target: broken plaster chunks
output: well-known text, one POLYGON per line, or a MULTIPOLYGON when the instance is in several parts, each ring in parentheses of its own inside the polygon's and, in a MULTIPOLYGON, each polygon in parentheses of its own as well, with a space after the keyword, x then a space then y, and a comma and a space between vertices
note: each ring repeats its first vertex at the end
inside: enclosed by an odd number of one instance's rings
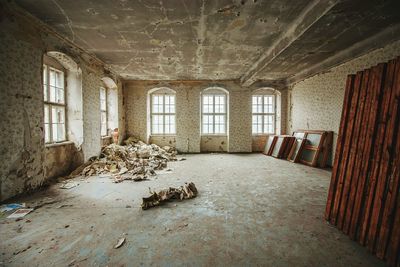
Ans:
POLYGON ((143 210, 149 209, 149 208, 161 205, 164 202, 171 200, 181 200, 194 198, 197 196, 198 192, 196 187, 194 183, 190 182, 189 184, 185 183, 185 185, 178 188, 175 188, 171 187, 167 189, 162 190, 157 193, 158 192, 151 192, 151 189, 150 192, 151 196, 143 198, 142 197, 143 202, 141 206, 143 210))
POLYGON ((134 137, 129 137, 125 142, 124 146, 113 144, 104 147, 99 157, 92 158, 89 162, 77 168, 70 176, 71 177, 78 175, 87 176, 98 175, 106 173, 111 173, 113 176, 114 182, 117 183, 127 180, 140 181, 145 180, 150 176, 155 175, 155 170, 161 170, 167 167, 167 161, 177 161, 175 148, 168 146, 162 148, 154 144, 147 144, 134 137))

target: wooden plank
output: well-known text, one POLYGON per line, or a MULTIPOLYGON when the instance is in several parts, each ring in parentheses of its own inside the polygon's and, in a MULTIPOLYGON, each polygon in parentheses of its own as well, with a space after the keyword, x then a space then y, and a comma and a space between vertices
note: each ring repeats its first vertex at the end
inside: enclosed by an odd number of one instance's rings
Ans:
MULTIPOLYGON (((397 198, 395 211, 394 214, 394 220, 389 242, 385 258, 390 266, 396 266, 396 263, 400 265, 400 202, 399 198, 397 198)), ((399 176, 399 172, 397 169, 396 175, 399 176)), ((400 193, 400 192, 396 193, 399 197, 400 193)), ((398 192, 400 189, 398 188, 397 189, 398 192)), ((398 176, 397 179, 399 179, 398 176)))
POLYGON ((354 85, 354 89, 349 115, 348 122, 348 126, 346 130, 345 136, 345 140, 343 148, 342 160, 339 166, 339 175, 337 187, 335 194, 332 212, 330 219, 331 224, 336 225, 337 221, 337 217, 341 201, 343 187, 346 179, 345 172, 347 165, 349 155, 353 132, 353 128, 355 120, 359 97, 360 88, 362 77, 362 72, 358 72, 356 75, 354 85))
MULTIPOLYGON (((372 204, 374 200, 377 181, 381 158, 383 143, 385 136, 385 125, 383 121, 387 109, 388 101, 388 91, 384 89, 381 95, 382 99, 380 107, 378 110, 378 120, 377 131, 376 136, 374 142, 371 165, 371 170, 368 182, 368 190, 364 204, 364 212, 362 221, 361 225, 359 242, 364 245, 367 243, 367 236, 371 218, 372 210, 372 204)), ((385 64, 380 64, 376 67, 379 69, 378 75, 376 80, 377 86, 383 88, 383 82, 382 82, 384 75, 385 64)), ((370 243, 368 246, 372 246, 370 243)))
POLYGON ((371 94, 370 106, 368 122, 367 135, 365 139, 364 150, 362 161, 362 165, 360 169, 359 180, 359 184, 356 193, 352 217, 351 220, 349 234, 350 238, 354 239, 359 239, 359 230, 361 222, 363 215, 363 204, 367 193, 368 179, 367 175, 370 168, 370 159, 372 151, 372 146, 375 134, 377 127, 378 109, 380 104, 380 96, 382 88, 376 81, 379 77, 379 67, 375 67, 371 69, 371 76, 369 84, 369 90, 371 94))
POLYGON ((381 160, 378 168, 376 168, 376 176, 377 184, 372 209, 372 213, 368 236, 368 247, 371 251, 375 251, 375 243, 378 235, 379 227, 381 222, 383 210, 382 206, 385 201, 386 194, 385 193, 388 180, 389 163, 393 160, 394 153, 393 148, 393 142, 397 135, 396 129, 397 131, 396 123, 398 122, 397 117, 397 111, 398 97, 400 97, 400 87, 398 87, 398 92, 394 86, 395 61, 389 63, 385 81, 385 95, 387 99, 386 103, 384 106, 384 113, 382 116, 382 128, 383 142, 381 160))
POLYGON ((350 175, 352 176, 352 183, 350 187, 350 191, 343 228, 343 233, 349 234, 351 222, 352 215, 353 215, 356 193, 360 185, 360 173, 361 171, 365 145, 367 134, 369 113, 371 105, 372 91, 370 87, 371 85, 371 77, 372 75, 371 70, 366 70, 366 75, 368 75, 368 82, 366 85, 367 88, 364 106, 364 110, 362 114, 361 121, 360 134, 356 149, 357 152, 354 166, 353 171, 350 175))
MULTIPOLYGON (((383 259, 385 256, 386 252, 390 250, 388 247, 390 239, 396 234, 395 216, 400 216, 400 212, 396 214, 396 208, 399 204, 398 202, 399 197, 400 177, 399 172, 400 174, 400 161, 397 161, 397 166, 394 166, 392 173, 389 177, 388 190, 386 199, 385 203, 385 207, 382 218, 383 218, 381 226, 377 243, 377 257, 383 259)), ((392 251, 388 253, 393 253, 392 251)), ((397 227, 400 227, 398 224, 397 227)))
POLYGON ((349 75, 346 81, 345 94, 343 102, 341 119, 339 128, 336 148, 335 153, 335 158, 333 164, 331 179, 328 193, 327 202, 325 212, 325 219, 329 221, 330 219, 331 212, 334 195, 336 191, 338 175, 338 170, 339 162, 341 162, 343 147, 347 125, 348 116, 350 108, 353 93, 355 76, 353 75, 349 75))
POLYGON ((380 182, 377 187, 377 194, 374 202, 373 213, 376 215, 372 218, 371 225, 377 225, 376 227, 379 234, 372 232, 374 228, 370 226, 370 235, 378 235, 376 247, 377 255, 380 259, 384 257, 390 231, 394 220, 393 215, 395 204, 397 197, 397 189, 399 186, 398 175, 400 163, 400 99, 400 59, 388 63, 388 73, 385 86, 387 86, 392 93, 389 106, 390 114, 388 114, 386 136, 383 149, 382 162, 378 177, 380 177, 380 182), (380 225, 378 218, 382 218, 380 225))
POLYGON ((332 148, 333 138, 333 133, 332 131, 328 131, 325 140, 322 150, 323 155, 319 166, 322 168, 325 168, 327 163, 328 157, 330 153, 332 148))
POLYGON ((362 120, 364 113, 364 109, 367 93, 370 70, 364 71, 360 87, 360 92, 358 104, 354 126, 350 148, 349 156, 348 160, 347 165, 344 171, 344 175, 345 179, 343 189, 340 207, 339 209, 338 216, 337 225, 338 229, 343 230, 344 221, 348 204, 348 200, 350 192, 351 187, 355 188, 356 181, 353 177, 352 173, 354 168, 356 157, 358 144, 359 140, 362 120))

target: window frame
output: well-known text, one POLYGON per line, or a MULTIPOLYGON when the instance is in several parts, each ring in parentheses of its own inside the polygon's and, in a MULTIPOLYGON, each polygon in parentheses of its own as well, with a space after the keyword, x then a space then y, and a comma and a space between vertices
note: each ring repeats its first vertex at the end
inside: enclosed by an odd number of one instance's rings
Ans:
POLYGON ((219 89, 215 89, 221 91, 219 92, 203 92, 201 95, 201 136, 228 136, 228 94, 223 91, 219 89), (224 133, 215 133, 215 116, 220 116, 223 115, 224 117, 224 133), (212 133, 204 133, 203 115, 204 116, 212 116, 213 118, 212 129, 212 133), (223 96, 224 102, 224 113, 216 113, 215 110, 215 96, 223 96), (209 113, 205 113, 204 110, 204 97, 206 97, 207 96, 213 96, 213 102, 212 106, 213 108, 213 112, 209 113))
POLYGON ((277 127, 276 123, 277 117, 277 108, 276 104, 277 100, 276 94, 252 94, 251 103, 252 112, 251 116, 252 134, 254 136, 272 135, 276 134, 277 127), (260 133, 254 133, 253 130, 253 116, 261 116, 262 118, 261 126, 262 128, 262 132, 260 133), (263 112, 253 112, 253 108, 254 104, 253 101, 254 97, 261 97, 262 101, 261 103, 262 111, 263 112), (265 116, 273 116, 272 124, 273 132, 264 132, 265 126, 266 125, 265 120, 265 116), (265 104, 264 106, 265 101, 265 97, 272 97, 272 102, 273 112, 265 112, 265 104))
POLYGON ((108 134, 108 88, 106 87, 100 87, 100 124, 100 133, 101 137, 106 137, 110 136, 108 134), (106 126, 105 132, 106 132, 103 136, 102 131, 102 124, 103 124, 101 120, 101 116, 104 112, 105 116, 105 122, 106 126), (101 104, 102 99, 101 96, 101 91, 104 90, 105 97, 104 102, 105 100, 105 109, 102 109, 101 104))
POLYGON ((176 94, 174 93, 164 92, 166 93, 161 93, 156 91, 150 94, 150 136, 175 136, 176 134, 176 124, 177 126, 176 119, 176 94), (158 115, 163 117, 162 128, 162 133, 154 133, 153 130, 153 115, 158 115), (162 96, 163 101, 162 106, 162 113, 157 113, 153 112, 153 97, 155 96, 162 96), (174 116, 175 125, 173 133, 167 133, 165 132, 166 126, 166 119, 165 121, 166 116, 174 116), (166 113, 165 111, 166 101, 165 103, 166 96, 173 96, 174 100, 174 113, 166 113))
MULTIPOLYGON (((44 136, 45 145, 49 145, 53 144, 62 143, 68 141, 67 134, 67 92, 66 94, 67 88, 67 73, 65 69, 61 65, 57 67, 57 64, 53 63, 51 59, 47 59, 49 60, 44 60, 42 68, 43 68, 42 75, 43 83, 42 81, 43 105, 43 113, 48 105, 48 113, 49 135, 49 140, 50 141, 46 142, 46 137, 44 136), (50 80, 50 69, 52 69, 63 74, 63 103, 59 103, 50 101, 50 93, 51 89, 50 80), (64 110, 64 140, 53 141, 53 125, 58 123, 53 123, 52 112, 52 107, 62 107, 64 110), (47 99, 45 99, 44 90, 44 86, 46 89, 47 99), (46 76, 46 83, 45 85, 44 78, 44 72, 46 76)), ((43 124, 44 128, 43 132, 46 134, 46 131, 45 127, 46 123, 45 118, 46 114, 44 112, 44 122, 43 124)))

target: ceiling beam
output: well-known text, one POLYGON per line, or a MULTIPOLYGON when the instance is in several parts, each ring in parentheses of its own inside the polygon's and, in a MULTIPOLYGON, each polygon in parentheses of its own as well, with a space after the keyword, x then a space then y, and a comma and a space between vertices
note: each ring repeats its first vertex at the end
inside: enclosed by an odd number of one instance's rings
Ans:
POLYGON ((288 26, 277 39, 262 55, 247 71, 240 79, 241 84, 244 86, 250 86, 255 80, 256 75, 262 70, 280 54, 285 50, 296 40, 301 36, 315 23, 321 18, 339 2, 339 0, 313 0, 303 9, 298 17, 288 25, 288 26))
POLYGON ((350 60, 357 58, 379 48, 381 48, 388 44, 398 40, 400 40, 400 24, 395 24, 376 34, 368 38, 356 43, 351 46, 316 64, 288 78, 287 81, 288 84, 292 84, 310 77, 328 70, 332 68, 342 64, 350 60))

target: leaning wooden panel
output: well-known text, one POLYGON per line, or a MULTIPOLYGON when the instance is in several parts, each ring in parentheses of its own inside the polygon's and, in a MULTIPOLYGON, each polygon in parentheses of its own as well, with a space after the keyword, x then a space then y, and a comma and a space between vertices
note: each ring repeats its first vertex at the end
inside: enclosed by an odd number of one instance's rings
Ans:
POLYGON ((333 139, 333 131, 327 131, 326 138, 325 136, 325 141, 322 148, 322 156, 321 160, 318 167, 325 168, 327 164, 328 157, 332 149, 333 139))
MULTIPOLYGON (((385 137, 385 130, 386 126, 383 120, 385 119, 386 113, 388 109, 387 107, 389 103, 387 98, 390 96, 390 92, 384 88, 382 96, 382 103, 378 112, 379 117, 378 120, 379 124, 378 124, 376 136, 374 142, 371 165, 371 170, 369 178, 368 187, 368 191, 366 199, 365 198, 364 214, 361 226, 360 236, 360 240, 359 240, 361 244, 367 244, 371 251, 373 247, 374 237, 370 240, 367 238, 371 220, 372 210, 373 201, 375 196, 376 188, 378 178, 377 176, 379 171, 381 160, 382 150, 383 144, 385 137)), ((383 79, 385 76, 384 72, 387 64, 379 64, 377 67, 379 71, 377 80, 378 86, 383 87, 383 79)))
POLYGON ((269 135, 264 149, 263 154, 268 155, 270 156, 271 154, 277 139, 277 136, 273 135, 269 135))
POLYGON ((293 145, 292 146, 291 150, 287 159, 288 160, 292 162, 296 163, 299 161, 299 157, 301 153, 302 149, 304 146, 306 142, 306 139, 296 139, 293 145))
POLYGON ((285 150, 282 156, 283 159, 287 159, 289 155, 296 140, 296 137, 292 136, 294 137, 289 136, 285 138, 289 139, 288 140, 286 145, 285 150))
POLYGON ((277 139, 273 148, 271 155, 273 157, 279 158, 281 154, 282 154, 284 150, 285 140, 283 136, 276 136, 277 139))
POLYGON ((299 162, 309 166, 316 167, 318 162, 319 156, 321 152, 327 133, 326 131, 316 130, 300 130, 298 131, 303 131, 305 133, 304 137, 306 140, 306 142, 300 154, 299 162))
POLYGON ((355 75, 348 75, 346 83, 345 94, 342 108, 342 112, 339 130, 338 135, 336 148, 335 153, 335 159, 334 159, 330 185, 328 193, 326 208, 325 213, 325 219, 330 220, 331 209, 332 209, 333 198, 336 190, 337 184, 338 167, 342 157, 343 146, 345 138, 345 134, 347 126, 348 115, 350 107, 354 86, 355 75))
POLYGON ((369 113, 371 105, 372 91, 370 87, 371 81, 371 71, 366 69, 366 76, 368 76, 368 82, 365 86, 367 87, 365 99, 364 108, 361 119, 361 126, 359 139, 357 144, 356 151, 357 151, 353 171, 351 174, 352 178, 352 183, 350 187, 349 197, 346 212, 344 223, 342 229, 344 233, 349 234, 351 222, 352 215, 353 215, 356 193, 362 181, 360 181, 360 175, 365 145, 367 133, 369 117, 369 113))
MULTIPOLYGON (((382 89, 381 97, 382 99, 378 111, 378 122, 376 136, 374 139, 374 144, 372 152, 371 165, 371 170, 370 174, 368 178, 368 189, 366 197, 364 203, 364 211, 363 218, 361 224, 360 237, 359 242, 364 245, 368 241, 367 239, 368 229, 370 225, 372 209, 372 204, 375 196, 375 192, 377 180, 377 170, 379 170, 379 166, 381 161, 383 143, 385 136, 385 127, 383 127, 382 120, 384 117, 384 113, 387 109, 385 107, 387 99, 387 93, 382 89)), ((384 89, 382 81, 384 74, 385 64, 379 64, 376 68, 378 72, 377 80, 376 80, 378 86, 384 89)))
MULTIPOLYGON (((395 73, 394 77, 393 90, 396 95, 393 99, 395 103, 391 104, 394 106, 397 106, 397 120, 394 124, 398 126, 393 132, 398 135, 394 139, 396 144, 393 143, 392 151, 393 155, 392 163, 387 167, 392 171, 389 171, 388 183, 387 190, 384 194, 386 196, 382 218, 382 222, 379 228, 379 236, 377 242, 377 256, 380 258, 384 258, 387 248, 388 240, 390 235, 392 231, 394 219, 396 205, 398 198, 400 183, 399 173, 400 171, 400 105, 399 101, 400 81, 400 57, 396 61, 395 73)), ((389 63, 390 68, 391 63, 389 63)))
POLYGON ((337 187, 334 198, 332 211, 330 219, 331 224, 336 225, 338 213, 341 201, 343 187, 346 180, 345 173, 345 169, 346 169, 352 140, 353 128, 355 120, 359 97, 360 88, 362 77, 362 72, 358 72, 355 77, 354 90, 350 110, 349 115, 348 126, 345 135, 346 137, 343 149, 343 153, 341 162, 339 166, 339 175, 337 187))
POLYGON ((346 178, 344 182, 343 190, 341 200, 338 216, 337 225, 340 230, 343 230, 343 227, 346 213, 348 206, 348 201, 350 193, 350 189, 353 188, 354 189, 356 185, 356 179, 353 179, 353 175, 352 175, 354 168, 356 157, 359 140, 362 120, 364 113, 364 108, 366 100, 368 88, 368 83, 370 72, 367 70, 363 72, 363 74, 360 89, 359 101, 353 131, 352 138, 347 166, 344 170, 344 175, 346 178))
POLYGON ((364 150, 361 169, 360 168, 359 183, 355 197, 355 201, 351 221, 349 234, 350 238, 359 240, 359 230, 360 226, 364 213, 364 201, 366 197, 368 184, 368 172, 370 168, 370 160, 372 152, 373 146, 373 142, 375 134, 378 124, 378 109, 381 103, 380 98, 383 86, 379 86, 379 82, 375 82, 379 79, 380 81, 379 73, 379 69, 375 67, 376 68, 371 69, 371 76, 370 81, 368 86, 371 93, 370 108, 369 112, 368 125, 366 140, 364 146, 364 150))
POLYGON ((389 164, 393 159, 395 152, 393 148, 395 144, 395 139, 397 136, 398 112, 398 99, 400 96, 400 87, 396 87, 395 78, 395 63, 390 61, 385 81, 385 92, 387 92, 387 99, 382 121, 382 129, 386 123, 382 150, 381 161, 379 165, 379 170, 377 167, 377 183, 376 190, 373 202, 372 213, 368 236, 368 246, 371 251, 375 251, 375 242, 376 242, 379 229, 378 228, 382 220, 383 206, 382 208, 387 192, 385 192, 387 188, 388 178, 389 164))
MULTIPOLYGON (((396 206, 394 214, 394 220, 392 230, 388 244, 387 250, 385 258, 390 266, 395 266, 400 264, 400 202, 398 199, 396 205, 396 206)), ((399 170, 396 175, 398 176, 399 174, 399 170)))

